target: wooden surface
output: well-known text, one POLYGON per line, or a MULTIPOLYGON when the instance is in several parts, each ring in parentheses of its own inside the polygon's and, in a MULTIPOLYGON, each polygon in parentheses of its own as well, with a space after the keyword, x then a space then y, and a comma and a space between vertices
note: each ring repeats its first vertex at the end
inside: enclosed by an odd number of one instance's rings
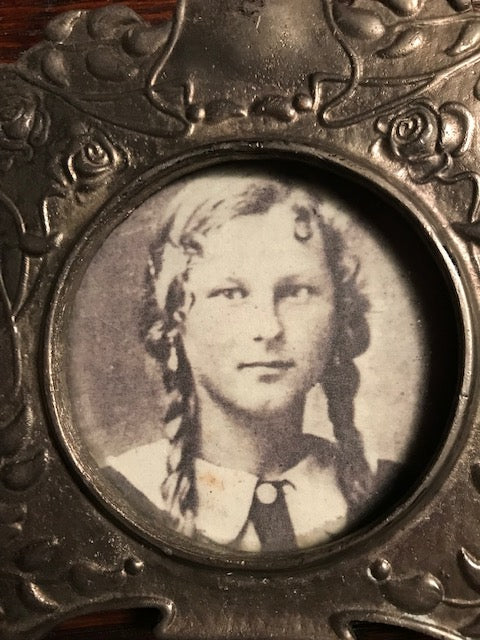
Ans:
MULTIPOLYGON (((81 1, 55 0, 0 0, 0 62, 14 62, 21 52, 30 47, 41 39, 43 30, 50 19, 62 12, 74 9, 92 9, 98 6, 120 4, 117 0, 85 0, 81 1)), ((47 640, 152 640, 153 636, 149 631, 155 623, 155 616, 152 612, 139 610, 106 612, 75 619, 65 623, 48 635, 47 640)), ((176 0, 130 0, 123 3, 132 7, 140 16, 151 22, 158 22, 171 18, 176 0)), ((423 640, 426 636, 409 631, 380 626, 366 625, 358 628, 357 633, 358 640, 423 640)))

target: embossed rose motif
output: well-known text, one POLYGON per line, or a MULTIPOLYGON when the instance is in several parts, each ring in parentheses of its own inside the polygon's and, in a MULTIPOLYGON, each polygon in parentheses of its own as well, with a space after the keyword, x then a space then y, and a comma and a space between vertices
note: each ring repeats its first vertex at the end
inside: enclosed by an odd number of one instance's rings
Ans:
POLYGON ((383 137, 384 142, 391 155, 406 164, 411 178, 417 182, 426 182, 436 176, 446 173, 452 164, 454 158, 463 155, 471 145, 474 128, 474 120, 472 115, 462 104, 450 102, 437 107, 427 100, 419 100, 392 115, 382 117, 377 120, 376 127, 383 137))
POLYGON ((74 191, 77 197, 81 199, 82 195, 95 189, 104 184, 114 174, 126 166, 127 157, 125 151, 114 144, 108 136, 101 131, 81 128, 68 144, 61 160, 59 170, 55 171, 62 195, 70 188, 74 191))
POLYGON ((17 154, 21 155, 28 160, 32 159, 35 147, 41 147, 46 141, 48 136, 50 124, 50 118, 47 112, 42 107, 40 98, 36 94, 7 85, 0 96, 0 169, 4 171, 10 169, 17 154))

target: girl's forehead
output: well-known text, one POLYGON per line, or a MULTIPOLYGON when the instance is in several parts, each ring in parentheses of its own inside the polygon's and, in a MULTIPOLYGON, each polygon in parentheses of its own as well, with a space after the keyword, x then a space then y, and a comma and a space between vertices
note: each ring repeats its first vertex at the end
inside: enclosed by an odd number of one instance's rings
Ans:
POLYGON ((201 269, 220 274, 229 271, 238 275, 249 272, 255 274, 259 268, 269 265, 274 272, 285 273, 315 270, 326 262, 323 240, 317 221, 313 215, 311 221, 311 233, 305 241, 296 237, 296 220, 299 214, 292 209, 292 203, 287 201, 272 206, 266 213, 233 217, 228 222, 205 235, 202 241, 202 254, 192 260, 191 267, 198 265, 201 269))
POLYGON ((278 241, 282 240, 290 245, 292 240, 299 242, 295 235, 299 222, 308 224, 311 229, 311 236, 320 238, 319 221, 311 202, 304 199, 294 198, 288 198, 284 200, 273 203, 266 209, 260 212, 237 215, 231 215, 224 223, 212 227, 204 236, 203 245, 211 251, 222 251, 221 247, 239 246, 244 243, 252 248, 259 244, 272 247, 278 245, 278 241))

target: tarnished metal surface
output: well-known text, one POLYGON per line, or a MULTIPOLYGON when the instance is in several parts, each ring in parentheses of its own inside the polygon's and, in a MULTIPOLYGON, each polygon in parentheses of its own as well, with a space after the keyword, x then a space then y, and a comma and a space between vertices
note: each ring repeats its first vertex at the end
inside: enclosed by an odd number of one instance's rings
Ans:
POLYGON ((480 182, 477 119, 480 112, 480 4, 472 0, 182 0, 172 26, 150 27, 125 6, 67 13, 49 24, 44 42, 25 53, 16 65, 0 68, 0 354, 0 636, 6 640, 36 639, 67 616, 110 607, 155 606, 166 614, 157 634, 169 638, 352 639, 351 621, 374 621, 396 624, 447 639, 480 637, 480 542, 478 535, 480 476, 478 418, 480 182), (241 556, 198 558, 194 547, 159 544, 129 527, 127 521, 90 489, 99 479, 80 473, 72 421, 58 396, 57 381, 61 378, 62 318, 76 290, 77 246, 86 235, 94 246, 100 245, 105 231, 161 185, 200 167, 236 159, 284 159, 345 172, 345 182, 360 179, 402 206, 430 243, 447 276, 458 313, 458 328, 464 342, 455 414, 435 461, 404 500, 373 525, 321 548, 271 560, 242 561, 241 556))

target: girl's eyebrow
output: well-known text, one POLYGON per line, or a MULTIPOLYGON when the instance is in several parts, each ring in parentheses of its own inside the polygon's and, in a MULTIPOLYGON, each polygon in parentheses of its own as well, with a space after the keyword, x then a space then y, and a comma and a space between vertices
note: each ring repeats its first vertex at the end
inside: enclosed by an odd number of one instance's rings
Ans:
POLYGON ((318 275, 312 274, 310 270, 306 271, 290 274, 282 278, 277 282, 277 286, 281 286, 291 284, 303 284, 301 283, 311 284, 318 283, 318 275))
POLYGON ((236 286, 246 287, 245 283, 241 280, 233 277, 231 276, 226 276, 217 280, 218 284, 213 285, 215 286, 210 286, 209 289, 215 289, 222 288, 222 285, 226 283, 230 283, 235 285, 236 286))

